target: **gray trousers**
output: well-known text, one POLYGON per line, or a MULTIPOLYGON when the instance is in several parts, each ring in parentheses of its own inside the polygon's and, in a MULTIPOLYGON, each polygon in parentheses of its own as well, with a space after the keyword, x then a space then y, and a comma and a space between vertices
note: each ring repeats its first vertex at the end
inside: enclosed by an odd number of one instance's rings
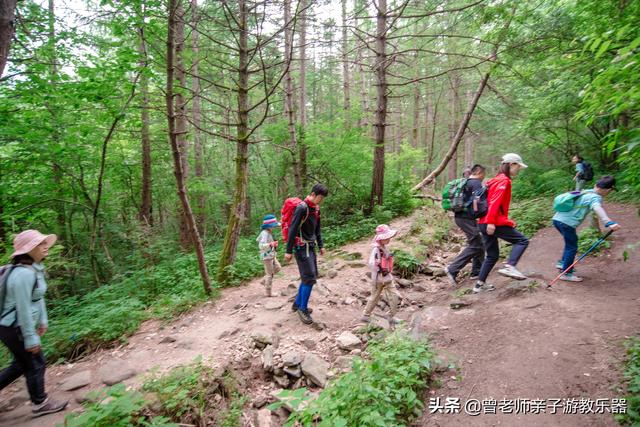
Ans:
POLYGON ((465 234, 467 239, 467 245, 453 261, 448 267, 448 270, 455 278, 468 262, 472 261, 472 270, 471 275, 476 277, 479 273, 485 256, 485 251, 481 235, 477 225, 477 220, 464 218, 455 218, 455 222, 465 234))

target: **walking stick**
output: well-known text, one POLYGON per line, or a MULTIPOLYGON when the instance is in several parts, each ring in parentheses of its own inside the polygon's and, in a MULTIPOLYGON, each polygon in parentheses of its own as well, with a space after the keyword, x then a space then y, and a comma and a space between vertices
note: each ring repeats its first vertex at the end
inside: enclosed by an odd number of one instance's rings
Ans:
POLYGON ((547 289, 551 288, 554 283, 558 281, 560 277, 570 270, 578 263, 583 259, 591 252, 601 244, 603 243, 606 238, 610 236, 613 232, 613 230, 610 230, 602 237, 597 241, 585 252, 569 267, 560 273, 552 282, 547 285, 547 289))

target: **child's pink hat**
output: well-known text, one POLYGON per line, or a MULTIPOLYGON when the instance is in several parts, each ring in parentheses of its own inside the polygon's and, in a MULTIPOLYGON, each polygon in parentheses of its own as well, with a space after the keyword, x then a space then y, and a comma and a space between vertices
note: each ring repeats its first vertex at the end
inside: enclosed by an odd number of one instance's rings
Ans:
POLYGON ((397 234, 397 230, 392 230, 389 226, 385 224, 381 224, 376 227, 376 235, 374 239, 375 242, 392 238, 393 237, 397 234))

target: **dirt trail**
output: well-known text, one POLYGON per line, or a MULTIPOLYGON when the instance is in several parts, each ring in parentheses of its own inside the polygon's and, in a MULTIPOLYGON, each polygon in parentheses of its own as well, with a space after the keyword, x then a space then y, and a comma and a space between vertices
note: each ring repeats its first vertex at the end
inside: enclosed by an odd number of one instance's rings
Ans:
MULTIPOLYGON (((542 399, 575 397, 604 398, 616 397, 618 393, 610 389, 619 382, 619 361, 623 353, 620 344, 624 337, 636 333, 640 324, 640 287, 638 283, 640 264, 637 250, 624 265, 621 260, 625 246, 640 241, 640 221, 636 213, 617 206, 609 208, 611 216, 625 226, 625 232, 616 234, 611 252, 580 265, 580 274, 589 279, 582 284, 560 284, 552 291, 522 292, 506 289, 510 282, 492 276, 499 290, 489 294, 464 296, 463 300, 471 302, 471 307, 451 311, 452 292, 440 278, 420 276, 413 282, 421 287, 401 289, 406 299, 398 316, 410 324, 420 318, 421 329, 430 335, 436 350, 459 365, 459 371, 440 374, 443 387, 434 389, 428 397, 493 398, 497 399, 536 398, 542 399), (458 374, 460 382, 449 378, 458 374)), ((357 325, 366 293, 370 289, 364 265, 370 249, 369 239, 340 248, 347 253, 361 253, 364 260, 346 261, 334 254, 325 257, 324 270, 338 272, 334 278, 324 277, 314 289, 310 304, 315 309, 313 318, 326 324, 326 330, 318 331, 302 325, 290 308, 289 295, 267 298, 258 278, 241 287, 223 290, 221 297, 166 325, 153 321, 147 322, 123 346, 97 352, 77 363, 54 366, 47 370, 48 392, 71 399, 71 411, 80 407, 75 399, 101 386, 100 368, 111 361, 133 369, 140 374, 124 382, 129 385, 140 385, 145 372, 155 367, 161 370, 188 363, 200 354, 220 365, 233 361, 242 366, 250 346, 250 333, 261 328, 274 331, 291 345, 301 347, 305 340, 314 341, 314 351, 331 361, 343 353, 335 348, 334 336, 357 325), (71 375, 83 371, 91 371, 91 385, 67 394, 59 390, 60 384, 71 375), (176 342, 159 343, 168 336, 176 342)), ((426 414, 418 425, 615 425, 610 415, 501 415, 474 417, 463 415, 426 414)), ((553 265, 562 248, 560 238, 555 230, 546 229, 535 235, 520 267, 540 279, 550 279, 554 272, 553 265)), ((28 419, 30 406, 26 403, 9 412, 0 413, 0 425, 25 426, 53 426, 63 421, 64 414, 51 415, 37 420, 28 419)), ((297 281, 296 265, 288 265, 274 283, 275 292, 287 291, 287 285, 297 281)), ((23 381, 0 393, 0 401, 25 394, 23 381)), ((403 218, 392 222, 401 236, 411 233, 412 218, 403 218)), ((258 395, 269 387, 257 373, 253 392, 258 395)), ((403 245, 395 240, 393 246, 399 248, 403 245)), ((260 359, 257 353, 251 359, 260 359)))

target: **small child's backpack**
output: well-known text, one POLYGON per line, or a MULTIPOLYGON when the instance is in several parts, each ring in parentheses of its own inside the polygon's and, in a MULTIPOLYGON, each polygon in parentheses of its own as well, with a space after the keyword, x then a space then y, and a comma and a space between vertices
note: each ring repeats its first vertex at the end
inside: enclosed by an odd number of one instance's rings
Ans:
POLYGON ((382 254, 381 254, 379 266, 379 270, 385 275, 391 273, 393 270, 394 258, 393 254, 391 254, 387 257, 386 257, 382 254))
POLYGON ((583 193, 579 191, 573 191, 571 192, 564 193, 555 197, 553 203, 553 209, 557 212, 568 212, 574 209, 577 200, 583 193))
MULTIPOLYGON (((296 197, 286 199, 281 210, 281 220, 280 220, 283 239, 285 243, 288 241, 289 234, 289 230, 293 217, 295 210, 299 204, 304 203, 300 198, 296 197)), ((302 223, 308 218, 309 213, 309 209, 307 207, 307 214, 303 220, 302 223)))
POLYGON ((460 178, 451 181, 445 185, 442 195, 442 205, 443 209, 455 212, 459 212, 465 209, 464 190, 466 184, 468 180, 467 178, 460 178))

